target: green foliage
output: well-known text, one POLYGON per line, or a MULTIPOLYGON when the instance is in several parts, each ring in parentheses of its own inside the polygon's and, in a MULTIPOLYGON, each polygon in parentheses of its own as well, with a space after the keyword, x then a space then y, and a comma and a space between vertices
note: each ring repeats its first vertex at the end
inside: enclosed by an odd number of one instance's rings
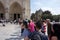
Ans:
POLYGON ((47 20, 45 19, 49 19, 52 20, 52 16, 51 12, 47 10, 48 11, 44 11, 42 14, 42 19, 47 20))
POLYGON ((33 12, 31 15, 31 19, 34 20, 35 16, 35 14, 33 12))
POLYGON ((32 13, 31 15, 31 19, 37 21, 38 19, 41 20, 42 19, 43 20, 50 19, 51 21, 55 21, 59 22, 60 20, 60 15, 52 15, 50 11, 48 10, 43 12, 42 13, 41 15, 37 14, 39 12, 34 13, 36 14, 32 13))
POLYGON ((53 20, 57 22, 59 22, 60 20, 60 15, 53 15, 53 20))

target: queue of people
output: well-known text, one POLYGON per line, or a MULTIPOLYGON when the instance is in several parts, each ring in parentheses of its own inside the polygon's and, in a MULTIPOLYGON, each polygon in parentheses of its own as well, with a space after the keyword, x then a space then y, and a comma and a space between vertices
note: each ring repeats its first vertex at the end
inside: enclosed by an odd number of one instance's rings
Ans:
POLYGON ((37 22, 31 21, 33 20, 26 20, 28 19, 24 20, 22 22, 22 20, 19 22, 21 26, 21 35, 24 39, 25 40, 59 40, 60 36, 58 35, 60 32, 57 30, 60 30, 55 28, 59 27, 57 28, 60 28, 59 25, 60 27, 60 24, 53 24, 53 26, 50 22, 50 20, 46 19, 48 20, 44 20, 42 21, 38 20, 37 22))

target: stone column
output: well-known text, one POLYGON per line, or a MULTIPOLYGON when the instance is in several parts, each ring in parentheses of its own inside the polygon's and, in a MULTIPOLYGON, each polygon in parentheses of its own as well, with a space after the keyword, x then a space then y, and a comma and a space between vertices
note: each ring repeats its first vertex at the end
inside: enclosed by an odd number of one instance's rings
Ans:
POLYGON ((9 20, 9 12, 7 7, 6 9, 6 13, 5 14, 6 20, 9 20))
POLYGON ((25 7, 22 11, 22 19, 25 19, 25 7))
POLYGON ((5 11, 6 10, 5 16, 6 20, 9 20, 9 1, 7 0, 6 3, 5 11))
POLYGON ((25 0, 25 18, 30 19, 30 0, 25 0))

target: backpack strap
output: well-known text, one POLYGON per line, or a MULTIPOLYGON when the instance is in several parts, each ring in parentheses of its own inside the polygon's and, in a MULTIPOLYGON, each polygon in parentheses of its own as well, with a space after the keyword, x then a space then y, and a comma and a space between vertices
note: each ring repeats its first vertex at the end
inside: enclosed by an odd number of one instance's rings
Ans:
POLYGON ((42 33, 38 33, 41 38, 41 40, 48 40, 48 37, 42 33))
POLYGON ((41 40, 41 37, 37 31, 35 31, 33 35, 34 39, 35 40, 41 40))
POLYGON ((41 40, 41 38, 37 32, 35 31, 30 35, 30 39, 33 40, 41 40))

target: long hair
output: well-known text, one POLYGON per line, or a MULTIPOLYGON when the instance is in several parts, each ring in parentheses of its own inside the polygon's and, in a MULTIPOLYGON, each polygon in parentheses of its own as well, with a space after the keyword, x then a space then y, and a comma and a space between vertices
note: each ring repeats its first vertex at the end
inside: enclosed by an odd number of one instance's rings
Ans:
POLYGON ((23 25, 25 25, 25 28, 28 28, 27 22, 24 20, 23 21, 23 25))

